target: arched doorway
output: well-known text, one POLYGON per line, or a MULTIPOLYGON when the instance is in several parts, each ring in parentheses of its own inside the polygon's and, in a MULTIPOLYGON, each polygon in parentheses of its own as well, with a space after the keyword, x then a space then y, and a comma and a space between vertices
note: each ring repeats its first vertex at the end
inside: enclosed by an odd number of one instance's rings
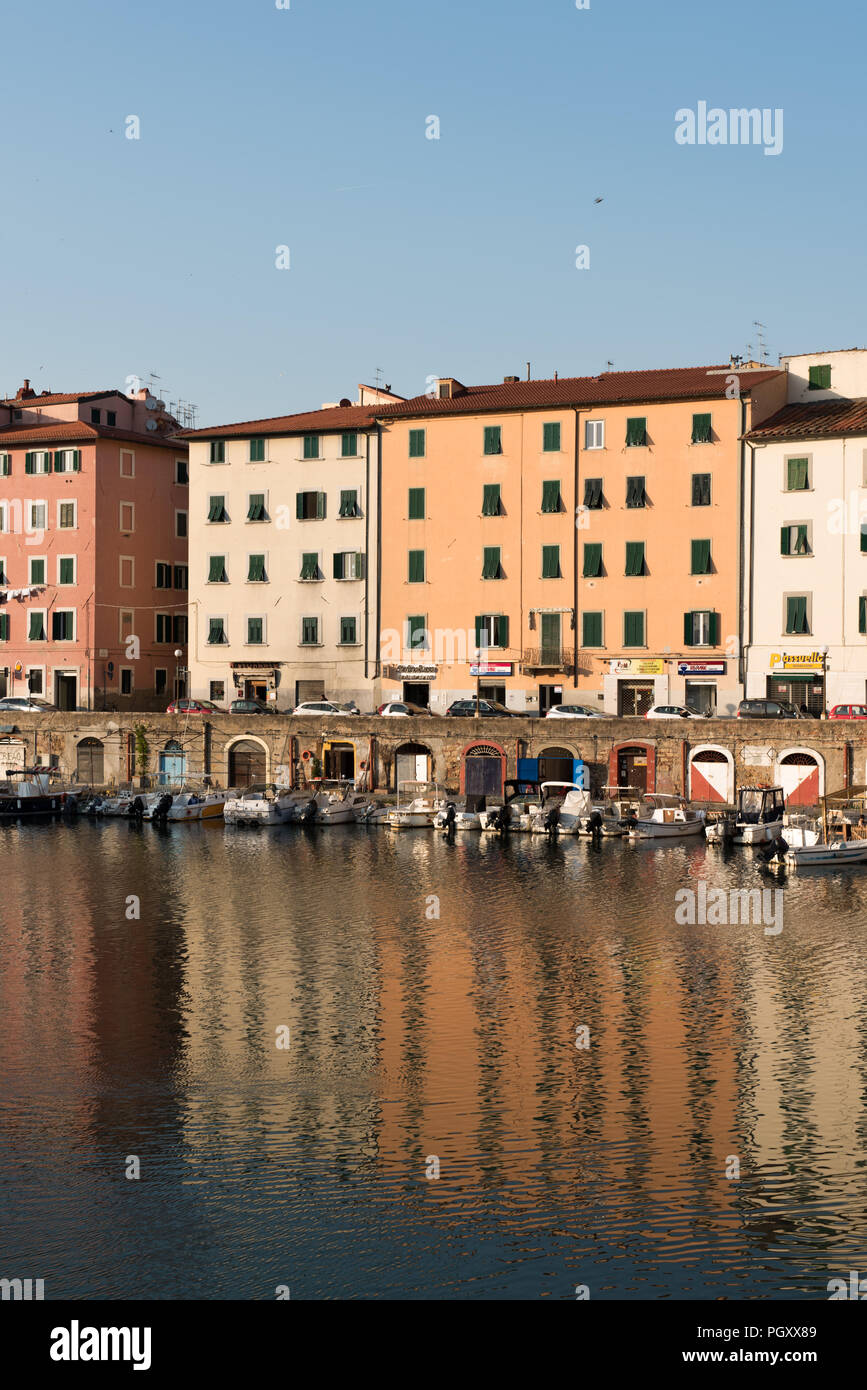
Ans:
POLYGON ((326 779, 341 780, 355 780, 355 749, 354 744, 347 742, 327 742, 323 743, 324 775, 326 779))
POLYGON ((245 787, 257 783, 264 783, 266 779, 266 753, 264 748, 252 740, 247 739, 238 741, 230 747, 228 758, 228 784, 233 787, 245 787))
POLYGON ((395 750, 394 761, 394 789, 396 790, 399 783, 406 781, 430 781, 432 759, 430 750, 424 745, 414 742, 408 742, 401 745, 395 750))
POLYGON ((560 747, 551 747, 540 752, 538 756, 538 781, 559 781, 572 782, 574 778, 574 756, 568 749, 560 747))
POLYGON ((699 802, 732 804, 734 800, 734 765, 731 753, 719 747, 705 746, 691 750, 689 761, 689 798, 699 802))
POLYGON ((465 750, 462 767, 462 789, 467 797, 496 796, 502 795, 505 766, 505 756, 502 749, 496 746, 487 744, 475 744, 465 750))
POLYGON ((780 754, 776 766, 776 780, 783 789, 788 806, 813 806, 818 804, 824 792, 824 765, 821 756, 810 750, 802 748, 788 750, 780 754))
POLYGON ((609 775, 612 784, 621 787, 630 787, 642 792, 655 791, 655 749, 647 745, 628 744, 616 747, 612 750, 609 767, 609 775))
POLYGON ((99 739, 88 737, 81 740, 77 746, 76 780, 89 785, 99 786, 104 784, 104 745, 99 739))
POLYGON ((178 785, 184 782, 186 774, 186 758, 181 744, 176 740, 170 740, 160 752, 159 757, 158 784, 163 785, 178 785))

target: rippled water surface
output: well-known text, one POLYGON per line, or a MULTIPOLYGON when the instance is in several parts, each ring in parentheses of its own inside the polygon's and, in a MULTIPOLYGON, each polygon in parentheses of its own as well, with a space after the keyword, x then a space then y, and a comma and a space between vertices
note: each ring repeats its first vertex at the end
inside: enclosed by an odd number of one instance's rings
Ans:
POLYGON ((822 872, 763 879, 749 850, 725 858, 699 841, 653 846, 462 835, 450 846, 439 834, 352 827, 260 830, 87 824, 0 828, 0 1277, 45 1277, 47 1297, 272 1298, 281 1283, 297 1298, 573 1298, 576 1284, 588 1284, 593 1298, 827 1298, 827 1279, 863 1267, 867 1228, 867 1036, 865 1030, 866 874, 822 872), (679 924, 675 894, 704 880, 711 887, 781 890, 784 926, 679 924), (131 1155, 141 1162, 140 1180, 125 1177, 131 1155), (290 1029, 290 1048, 277 1048, 278 1029, 290 1029))

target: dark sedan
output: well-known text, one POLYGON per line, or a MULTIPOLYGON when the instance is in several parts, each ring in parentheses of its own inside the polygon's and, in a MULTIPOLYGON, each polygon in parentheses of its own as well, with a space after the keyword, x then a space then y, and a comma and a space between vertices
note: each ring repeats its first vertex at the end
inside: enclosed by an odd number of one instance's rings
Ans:
POLYGON ((486 715, 490 717, 519 717, 516 713, 497 701, 483 698, 478 700, 473 698, 454 701, 446 711, 447 716, 460 717, 475 717, 477 710, 480 715, 486 715))

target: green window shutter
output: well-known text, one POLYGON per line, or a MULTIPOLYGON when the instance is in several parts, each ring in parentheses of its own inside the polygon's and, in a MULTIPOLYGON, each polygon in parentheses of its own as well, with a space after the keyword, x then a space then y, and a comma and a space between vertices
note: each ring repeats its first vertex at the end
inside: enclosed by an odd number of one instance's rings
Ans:
POLYGON ((8 641, 9 637, 9 614, 0 614, 0 641, 8 641))
POLYGON ((225 556, 210 556, 208 582, 215 583, 226 582, 225 556))
POLYGON ((788 597, 787 602, 787 617, 786 630, 787 634, 803 634, 807 632, 807 601, 805 597, 788 597))
MULTIPOLYGON (((54 451, 53 460, 53 472, 63 472, 63 457, 64 451, 60 450, 54 451)), ((49 461, 51 457, 49 454, 49 461)), ((51 466, 49 462, 49 467, 51 466)))
POLYGON ((711 414, 693 414, 692 443, 701 443, 712 442, 711 421, 711 414))
POLYGON ((223 521, 225 516, 224 496, 216 496, 211 498, 208 518, 209 522, 219 522, 223 521))
POLYGON ((643 476, 627 477, 626 506, 630 508, 641 508, 645 506, 646 499, 645 486, 645 480, 643 476))
POLYGON ((354 517, 358 514, 357 499, 357 490, 341 490, 340 496, 341 500, 338 515, 340 517, 354 517))
POLYGON ((559 480, 543 481, 542 505, 541 509, 543 513, 553 513, 561 511, 561 490, 559 480))
POLYGON ((356 457, 358 452, 357 445, 357 433, 343 433, 341 444, 341 453, 342 457, 347 458, 356 457))
POLYGON ((560 444, 561 428, 559 422, 553 422, 543 424, 543 452, 555 452, 560 450, 560 444))
POLYGON ((250 494, 247 518, 250 521, 260 521, 265 519, 265 499, 264 494, 250 494))
POLYGON ((557 578, 561 577, 560 566, 560 545, 542 546, 542 578, 557 578))
POLYGON ((2 453, 0 456, 0 476, 10 476, 11 472, 11 456, 7 453, 2 453))
POLYGON ((484 630, 486 632, 484 615, 477 615, 475 618, 475 646, 477 650, 482 647, 483 643, 482 639, 484 630))
POLYGON ((316 515, 317 519, 324 519, 326 515, 326 495, 323 491, 316 494, 316 515))
POLYGON ((501 573, 501 552, 499 547, 485 547, 483 553, 483 565, 482 578, 490 580, 499 578, 501 573))
POLYGON ((426 620, 424 615, 412 615, 407 618, 407 632, 408 646, 412 649, 424 648, 425 644, 426 620))
POLYGON ((408 515, 409 519, 424 519, 425 515, 425 488, 410 488, 408 499, 408 515))
POLYGON ((499 454, 502 452, 501 445, 501 426, 491 426, 489 427, 484 427, 484 454, 489 455, 499 454))
POLYGON ((624 646, 644 646, 644 613, 640 611, 626 611, 624 615, 624 646))
POLYGON ((59 582, 62 584, 72 584, 74 581, 74 559, 70 557, 62 557, 59 563, 59 582))
POLYGON ((684 645, 689 646, 694 645, 693 636, 693 611, 684 613, 684 631, 683 635, 684 641, 684 645))
POLYGON ((626 446, 644 446, 647 442, 646 417, 627 418, 626 446))
POLYGON ((81 454, 80 450, 73 450, 73 471, 77 472, 81 470, 81 454))
POLYGON ((45 561, 40 559, 38 560, 31 560, 30 565, 30 584, 37 585, 44 585, 45 581, 45 561))
POLYGON ((626 565, 625 572, 627 576, 642 576, 645 570, 644 542, 626 542, 626 565))
POLYGON ((508 648, 509 644, 509 616, 503 615, 497 619, 496 637, 497 639, 495 645, 501 648, 508 648))
POLYGON ((600 647, 602 643, 602 612, 585 611, 582 616, 582 644, 586 647, 600 647))
POLYGON ((263 620, 260 618, 248 618, 247 625, 247 643, 253 645, 257 645, 263 643, 263 620))
POLYGON ((693 474, 692 479, 692 506, 703 506, 710 505, 711 499, 711 474, 693 474))
POLYGON ((795 540, 794 553, 801 555, 809 554, 808 531, 808 526, 804 524, 799 524, 796 528, 796 536, 795 540))
POLYGON ((809 389, 830 389, 831 383, 831 365, 819 365, 809 367, 809 389))
POLYGON ((482 515, 487 516, 493 516, 500 515, 501 507, 500 484, 484 484, 483 489, 482 515))
POLYGON ((319 576, 319 572, 318 553, 315 552, 311 553, 303 553, 300 577, 303 580, 316 580, 319 576))
MULTIPOLYGON (((791 552, 791 528, 788 526, 781 526, 780 553, 783 555, 789 555, 791 552)), ((862 536, 862 550, 863 548, 863 534, 862 536)))
POLYGON ((32 452, 29 451, 25 453, 25 474, 34 474, 34 457, 32 452))
POLYGON ((709 616, 709 645, 716 647, 719 645, 720 635, 720 617, 719 613, 712 611, 709 616))
POLYGON ((583 577, 600 577, 602 573, 602 543, 588 543, 584 545, 583 564, 583 577))
POLYGON ((304 437, 303 446, 303 455, 304 459, 318 459, 319 455, 319 437, 315 435, 304 437))
POLYGON ((209 644, 219 644, 223 642, 224 638, 223 620, 213 618, 209 620, 209 635, 208 640, 209 644))
POLYGON ((333 578, 341 580, 344 576, 344 558, 342 552, 337 552, 333 554, 333 578))
POLYGON ((28 632, 29 640, 36 641, 45 640, 45 635, 42 614, 32 611, 29 616, 29 627, 28 632))
POLYGON ((792 491, 808 489, 808 458, 789 458, 787 462, 787 490, 792 491))
POLYGON ((409 431, 409 458, 419 458, 425 456, 425 435, 426 433, 424 429, 413 429, 409 431))
POLYGON ((691 541, 691 574, 707 574, 711 572, 711 541, 703 539, 691 541))
POLYGON ((860 634, 867 634, 867 596, 859 596, 859 612, 858 629, 860 634))
POLYGON ((341 619, 341 644, 348 645, 356 644, 356 619, 353 617, 345 617, 341 619))
POLYGON ((264 555, 250 555, 249 559, 248 576, 248 582, 263 582, 265 579, 265 559, 264 555))
POLYGON ((304 511, 304 493, 296 493, 296 519, 303 519, 304 511))
POLYGON ((425 552, 422 550, 410 550, 408 558, 408 578, 410 583, 424 582, 425 576, 425 552))
POLYGON ((264 439, 251 439, 249 442, 249 459, 251 462, 260 461, 264 461, 264 439))
POLYGON ((585 483, 584 505, 590 509, 600 509, 602 505, 603 495, 603 480, 598 478, 587 478, 585 483))

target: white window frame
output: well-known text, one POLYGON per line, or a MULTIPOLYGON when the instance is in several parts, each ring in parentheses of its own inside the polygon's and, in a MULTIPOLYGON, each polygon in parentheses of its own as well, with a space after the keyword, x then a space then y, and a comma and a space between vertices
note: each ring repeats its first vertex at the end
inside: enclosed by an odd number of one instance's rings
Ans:
POLYGON ((154 587, 158 592, 163 593, 174 589, 174 564, 163 559, 154 560, 154 587), (157 584, 157 565, 161 565, 169 571, 172 581, 170 586, 161 586, 157 584))
POLYGON ((135 635, 135 610, 122 608, 118 610, 118 640, 123 647, 130 637, 135 635), (124 620, 125 616, 129 616, 129 632, 124 632, 124 620))
POLYGON ((41 641, 47 642, 49 639, 48 635, 47 608, 38 608, 35 607, 26 609, 26 642, 29 644, 33 643, 38 644, 40 639, 33 639, 30 637, 31 621, 31 614, 36 613, 42 613, 42 625, 45 636, 41 641))
POLYGON ((118 555, 118 588, 130 589, 135 588, 135 557, 127 555, 118 555), (128 584, 124 583, 123 576, 123 566, 125 562, 129 562, 131 569, 131 579, 128 584))
POLYGON ((0 533, 6 533, 7 529, 7 506, 5 502, 0 502, 0 533))
POLYGON ((30 510, 30 530, 31 534, 38 532, 45 534, 48 529, 47 523, 48 517, 48 511, 47 502, 43 500, 33 500, 29 502, 30 510), (43 524, 39 525, 35 522, 34 516, 34 512, 36 508, 42 509, 43 519, 43 524))
POLYGON ((135 466, 135 451, 130 449, 120 448, 119 453, 119 476, 125 479, 134 479, 136 475, 135 466), (131 460, 131 471, 125 471, 124 464, 125 459, 131 460))
POLYGON ((314 647, 320 647, 324 645, 323 638, 324 637, 322 615, 320 614, 299 615, 298 645, 304 648, 314 647), (304 631, 304 621, 313 621, 314 619, 317 624, 317 641, 313 643, 303 641, 304 631))
POLYGON ((56 639, 52 636, 48 639, 53 642, 58 641, 67 642, 73 645, 77 640, 77 611, 76 607, 56 606, 51 609, 52 619, 55 614, 66 613, 71 613, 73 618, 72 627, 72 636, 68 639, 56 639))
POLYGON ((32 673, 39 672, 41 679, 41 689, 32 693, 44 698, 46 693, 47 669, 46 665, 31 665, 24 668, 24 677, 28 694, 30 693, 29 683, 29 679, 32 673))
POLYGON ((74 465, 76 449, 65 448, 55 451, 55 463, 54 472, 64 474, 70 474, 76 471, 74 465), (58 453, 63 455, 63 466, 59 469, 56 468, 56 457, 58 453))
POLYGON ((33 475, 44 476, 51 473, 51 451, 40 450, 32 451, 34 462, 33 475), (43 462, 46 466, 40 468, 36 466, 38 460, 43 462))
POLYGON ((65 589, 75 587, 78 583, 78 576, 77 555, 73 554, 59 554, 57 557, 57 586, 65 589), (72 560, 73 564, 73 578, 70 584, 61 584, 61 580, 60 576, 61 570, 61 562, 64 560, 72 560))
POLYGON ((77 499, 69 498, 62 498, 57 501, 56 524, 56 529, 61 530, 78 530, 78 504, 77 499), (65 506, 71 506, 73 509, 73 525, 66 527, 61 524, 61 509, 65 506))
POLYGON ((37 585, 43 587, 47 587, 48 576, 47 555, 28 555, 27 573, 28 577, 27 582, 28 586, 37 585), (34 562, 38 563, 41 562, 43 566, 43 573, 44 577, 42 581, 32 579, 32 566, 34 562))
POLYGON ((175 458, 174 465, 174 483, 178 486, 189 486, 189 458, 175 458), (178 476, 178 471, 180 463, 185 466, 187 473, 187 478, 186 482, 181 481, 178 476))
POLYGON ((809 518, 798 521, 781 523, 789 532, 790 549, 788 554, 781 554, 780 558, 784 560, 803 560, 814 557, 813 540, 813 522, 809 518), (808 549, 806 553, 800 554, 796 553, 791 547, 794 539, 791 533, 801 526, 806 526, 807 532, 807 541, 808 549))
POLYGON ((128 501, 119 501, 118 505, 119 509, 118 514, 118 529, 123 534, 132 534, 136 531, 135 522, 135 503, 128 501), (125 526, 123 520, 124 508, 128 508, 131 510, 132 522, 130 526, 125 526))
POLYGON ((360 550, 350 550, 346 551, 335 552, 344 557, 349 556, 354 556, 358 557, 360 561, 361 574, 348 575, 344 574, 336 578, 335 582, 345 583, 348 582, 360 582, 364 577, 364 552, 360 550))
POLYGON ((585 440, 584 445, 585 453, 605 449, 605 418, 599 419, 585 419, 585 440), (589 443, 591 437, 597 442, 589 443))
POLYGON ((244 614, 244 646, 257 648, 268 646, 267 614, 244 614), (248 625, 250 620, 257 620, 262 622, 262 641, 259 643, 251 643, 249 640, 249 627, 248 625))

